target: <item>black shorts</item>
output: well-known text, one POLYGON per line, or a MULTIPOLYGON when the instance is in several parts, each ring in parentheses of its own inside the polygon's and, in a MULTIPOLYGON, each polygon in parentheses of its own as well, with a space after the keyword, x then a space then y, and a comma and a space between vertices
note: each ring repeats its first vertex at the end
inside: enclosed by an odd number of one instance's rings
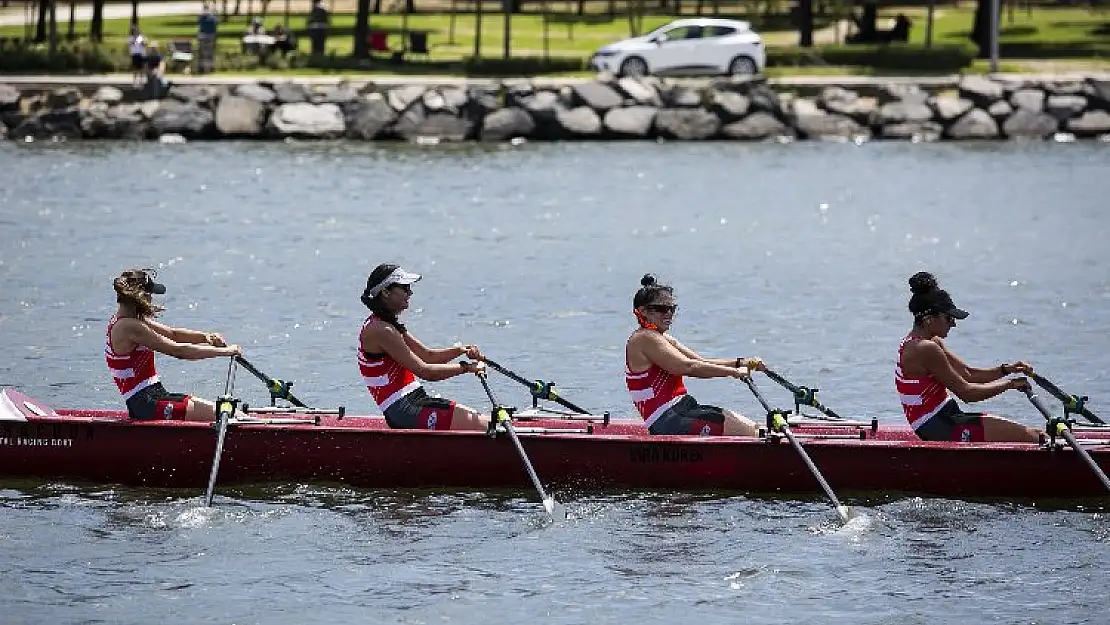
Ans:
POLYGON ((422 386, 397 400, 382 412, 386 421, 391 428, 400 429, 415 429, 450 430, 455 402, 442 398, 429 396, 422 386))
POLYGON ((188 406, 191 396, 182 394, 169 393, 160 382, 152 385, 138 392, 126 401, 130 418, 138 420, 153 420, 157 419, 176 420, 185 419, 188 406))
POLYGON ((145 55, 139 54, 132 54, 131 57, 132 69, 136 71, 143 69, 146 65, 145 60, 145 55))
POLYGON ((725 416, 723 409, 715 406, 701 405, 691 396, 687 395, 665 411, 649 428, 649 432, 654 435, 723 435, 725 416))
POLYGON ((983 413, 974 413, 964 412, 954 399, 950 399, 936 414, 915 430, 916 434, 923 440, 938 441, 981 442, 985 440, 982 421, 983 413))

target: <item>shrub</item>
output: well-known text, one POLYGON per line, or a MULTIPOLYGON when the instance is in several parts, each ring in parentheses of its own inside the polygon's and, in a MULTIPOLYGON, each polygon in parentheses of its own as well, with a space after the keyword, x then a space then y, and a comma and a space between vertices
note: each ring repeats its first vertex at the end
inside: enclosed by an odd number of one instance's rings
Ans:
POLYGON ((858 66, 890 70, 956 72, 972 64, 976 57, 977 49, 973 44, 949 44, 935 45, 930 48, 916 44, 899 44, 884 45, 842 45, 816 46, 812 48, 786 47, 768 48, 768 66, 818 66, 823 65, 846 66, 858 66))
POLYGON ((6 41, 0 44, 0 73, 22 74, 38 72, 53 73, 105 73, 129 70, 129 59, 120 51, 113 51, 109 48, 88 42, 60 42, 52 55, 48 45, 21 41, 6 41))

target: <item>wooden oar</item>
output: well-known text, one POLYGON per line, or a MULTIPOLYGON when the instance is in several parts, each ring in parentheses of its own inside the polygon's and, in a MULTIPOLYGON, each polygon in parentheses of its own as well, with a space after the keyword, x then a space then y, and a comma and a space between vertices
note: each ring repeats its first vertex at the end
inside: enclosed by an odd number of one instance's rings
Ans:
POLYGON ((502 426, 506 429, 539 495, 548 518, 555 522, 565 520, 567 515, 565 507, 552 496, 546 493, 523 447, 512 423, 511 411, 497 402, 489 385, 484 372, 480 372, 478 376, 485 391, 493 406, 491 427, 502 426))
POLYGON ((216 445, 205 495, 205 506, 210 507, 213 499, 215 486, 222 456, 223 449, 229 422, 234 414, 237 401, 231 394, 234 382, 234 370, 237 357, 231 357, 229 364, 229 369, 224 394, 219 397, 216 404, 217 428, 217 438, 216 445))
POLYGON ((850 517, 850 509, 841 503, 825 479, 807 453, 795 437, 788 424, 782 412, 773 410, 756 387, 754 383, 749 376, 742 379, 767 412, 770 424, 774 430, 784 433, 794 448, 799 454, 828 497, 832 502, 841 521, 846 523, 850 517))
POLYGON ((796 406, 804 405, 814 408, 830 417, 834 419, 842 419, 839 415, 816 400, 816 394, 819 389, 796 385, 786 379, 779 374, 769 368, 765 368, 763 372, 774 381, 782 386, 794 395, 796 406))
POLYGON ((1031 372, 1027 376, 1064 404, 1065 409, 1070 413, 1080 414, 1091 422, 1099 424, 1105 424, 1105 422, 1085 407, 1086 397, 1076 396, 1065 392, 1056 385, 1042 376, 1031 372))
POLYGON ((555 390, 553 382, 545 382, 541 380, 528 380, 516 373, 487 358, 484 362, 490 367, 509 378, 527 387, 534 398, 555 402, 570 410, 580 414, 590 414, 587 410, 583 409, 559 396, 555 390))
POLYGON ((1030 390, 1024 390, 1025 394, 1046 420, 1048 432, 1051 436, 1061 435, 1072 448, 1084 461, 1095 474, 1107 490, 1110 491, 1110 480, 1102 469, 1078 443, 1070 429, 1069 424, 1066 418, 1054 417, 1035 394, 1030 390))
POLYGON ((272 378, 264 373, 240 355, 234 357, 236 362, 240 364, 249 372, 261 380, 265 384, 271 395, 271 399, 283 399, 298 407, 304 408, 308 406, 291 393, 291 389, 292 383, 272 378))

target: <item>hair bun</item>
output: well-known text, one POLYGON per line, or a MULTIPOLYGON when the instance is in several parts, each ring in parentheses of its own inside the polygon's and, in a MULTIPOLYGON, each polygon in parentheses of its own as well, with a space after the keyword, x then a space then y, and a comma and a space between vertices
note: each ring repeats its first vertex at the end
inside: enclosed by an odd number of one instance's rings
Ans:
POLYGON ((653 274, 646 274, 641 278, 640 284, 645 287, 652 286, 657 284, 657 280, 653 274))
POLYGON ((937 280, 931 273, 925 272, 918 272, 910 278, 908 282, 912 293, 917 294, 922 294, 930 292, 937 289, 937 280))

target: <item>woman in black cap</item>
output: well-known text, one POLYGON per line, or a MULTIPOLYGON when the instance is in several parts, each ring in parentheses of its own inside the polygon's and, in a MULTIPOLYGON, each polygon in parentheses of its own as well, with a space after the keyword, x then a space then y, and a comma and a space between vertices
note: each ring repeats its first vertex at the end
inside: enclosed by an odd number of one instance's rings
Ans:
POLYGON ((421 279, 420 275, 408 272, 394 264, 381 264, 370 273, 361 301, 372 311, 363 324, 359 336, 358 366, 367 386, 390 427, 404 429, 457 430, 485 430, 489 422, 488 416, 450 400, 429 396, 418 380, 439 381, 467 373, 477 374, 485 370, 482 362, 450 362, 462 356, 477 360, 484 358, 476 345, 461 345, 439 349, 425 347, 398 319, 398 314, 407 309, 412 293, 411 285, 421 279))
POLYGON ((924 440, 976 442, 995 441, 1039 442, 1040 431, 997 416, 964 412, 955 399, 970 403, 987 400, 1009 390, 1026 390, 1031 387, 1025 377, 1006 377, 1011 374, 1033 372, 1026 362, 1005 363, 986 369, 971 367, 949 350, 943 341, 959 320, 965 319, 969 313, 956 307, 948 293, 938 287, 936 278, 928 272, 919 272, 909 279, 912 295, 908 307, 914 318, 913 328, 901 342, 895 374, 895 383, 907 419, 919 437, 924 440))
POLYGON ((220 334, 166 326, 153 318, 165 308, 153 303, 152 294, 165 294, 165 286, 154 281, 155 271, 148 269, 127 269, 113 283, 119 308, 108 324, 105 349, 107 365, 119 390, 125 399, 130 418, 143 420, 160 419, 210 421, 216 416, 213 403, 187 395, 170 393, 163 387, 155 366, 155 352, 187 360, 240 355, 239 345, 227 345, 220 334))
POLYGON ((755 436, 758 431, 756 424, 748 418, 721 407, 699 404, 686 390, 682 376, 701 378, 743 378, 764 367, 759 358, 712 359, 703 357, 681 343, 668 333, 678 307, 672 286, 657 283, 655 276, 648 274, 641 279, 641 287, 633 297, 633 312, 639 325, 626 342, 626 384, 634 404, 652 434, 732 435, 755 436))

